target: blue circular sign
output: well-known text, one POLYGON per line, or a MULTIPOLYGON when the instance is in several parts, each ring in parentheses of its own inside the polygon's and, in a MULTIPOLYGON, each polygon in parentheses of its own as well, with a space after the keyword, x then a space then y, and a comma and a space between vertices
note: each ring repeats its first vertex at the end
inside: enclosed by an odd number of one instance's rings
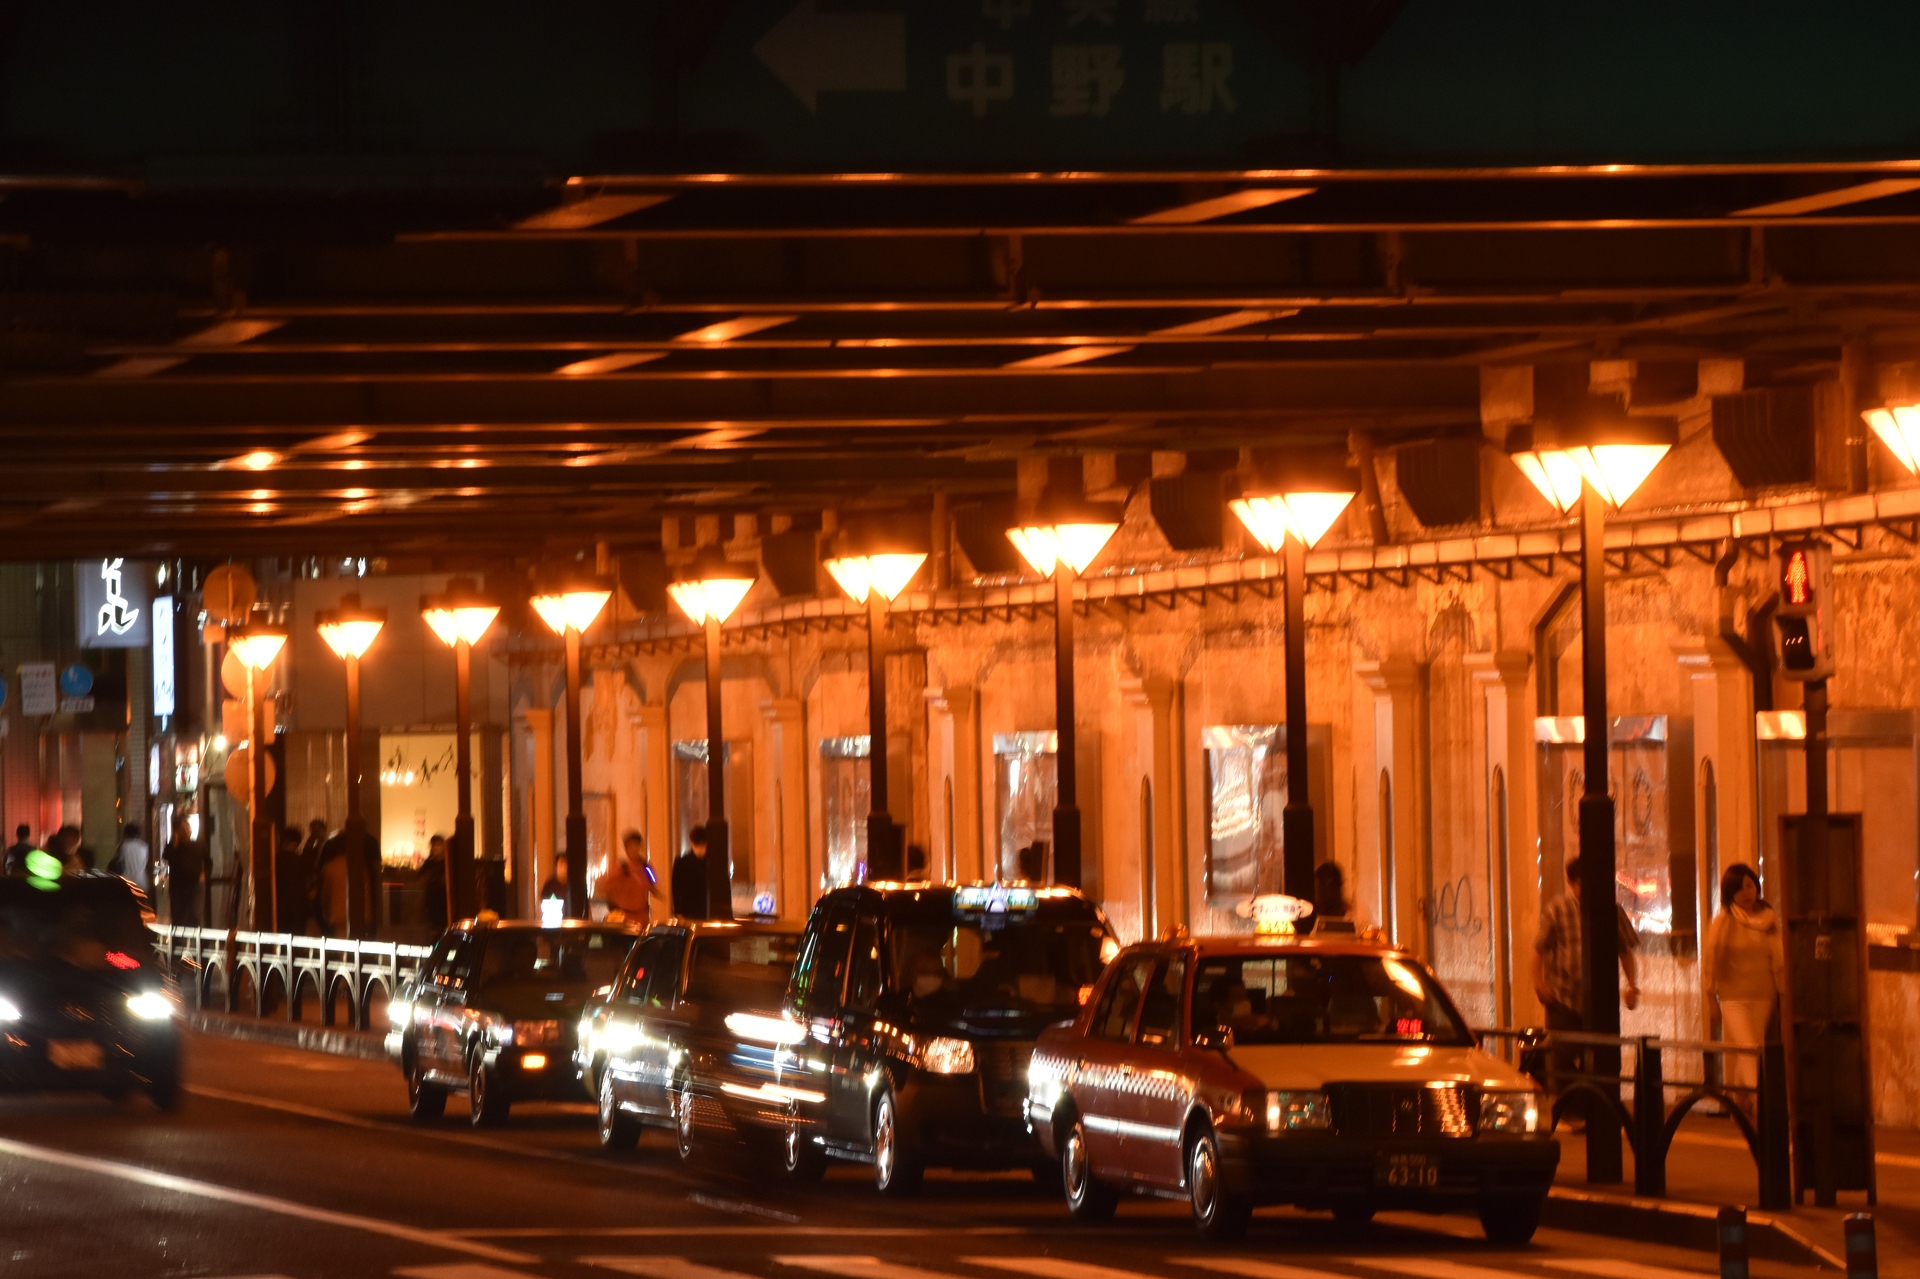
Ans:
POLYGON ((4 708, 6 704, 8 695, 8 684, 4 678, 0 678, 0 708, 4 708))
POLYGON ((59 675, 59 687, 62 693, 70 697, 83 697, 90 693, 94 684, 94 675, 85 665, 75 663, 64 668, 59 675))

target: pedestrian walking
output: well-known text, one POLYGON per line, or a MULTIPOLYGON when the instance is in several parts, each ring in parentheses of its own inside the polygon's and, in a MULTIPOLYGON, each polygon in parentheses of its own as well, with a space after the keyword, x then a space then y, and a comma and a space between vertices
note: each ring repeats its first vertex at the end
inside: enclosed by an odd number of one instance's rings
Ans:
POLYGON ((207 869, 207 853, 203 843, 192 837, 189 822, 183 816, 175 822, 165 855, 168 871, 168 911, 170 923, 179 926, 198 927, 202 922, 202 888, 207 869))
POLYGON ((596 895, 611 911, 618 910, 624 914, 627 922, 645 928, 650 925, 652 898, 664 896, 654 872, 646 856, 644 839, 638 831, 629 830, 623 837, 621 852, 613 859, 614 863, 596 884, 596 895))
POLYGON ((108 870, 130 881, 145 895, 152 897, 151 869, 151 850, 139 826, 131 823, 125 826, 122 839, 109 863, 108 870))
POLYGON ((688 833, 689 848, 674 861, 670 879, 672 911, 674 915, 689 919, 709 919, 709 894, 706 861, 708 839, 705 824, 696 826, 688 833))
POLYGON ((448 857, 446 836, 436 834, 430 838, 428 855, 419 867, 416 880, 422 896, 423 921, 432 926, 436 932, 446 929, 449 922, 447 895, 448 857))
MULTIPOLYGON (((1587 1027, 1587 999, 1582 974, 1582 941, 1580 859, 1577 855, 1565 861, 1566 889, 1547 904, 1536 939, 1533 957, 1533 984, 1544 1007, 1548 1031, 1583 1032, 1587 1027)), ((1625 978, 1622 999, 1628 1009, 1637 1008, 1639 1001, 1637 939, 1630 920, 1616 902, 1619 965, 1625 978)), ((1563 1047, 1554 1050, 1555 1071, 1565 1074, 1577 1071, 1581 1048, 1563 1047)), ((1578 1099, 1572 1108, 1584 1113, 1584 1099, 1578 1099)), ((1574 1131, 1585 1125, 1576 1122, 1574 1131)))
POLYGON ((36 850, 31 838, 31 828, 25 824, 21 824, 16 827, 16 839, 14 844, 7 847, 4 853, 4 866, 0 868, 0 872, 8 876, 19 876, 25 874, 25 859, 27 854, 36 850))
MULTIPOLYGON (((1716 1003, 1721 1014, 1722 1040, 1728 1044, 1758 1048, 1765 1044, 1774 1008, 1785 984, 1784 931, 1777 913, 1761 896, 1759 877, 1752 867, 1740 862, 1728 867, 1720 883, 1721 909, 1709 924, 1702 956, 1703 994, 1716 1003)), ((1743 1053, 1725 1056, 1722 1080, 1729 1086, 1751 1088, 1757 1085, 1757 1056, 1743 1053)))

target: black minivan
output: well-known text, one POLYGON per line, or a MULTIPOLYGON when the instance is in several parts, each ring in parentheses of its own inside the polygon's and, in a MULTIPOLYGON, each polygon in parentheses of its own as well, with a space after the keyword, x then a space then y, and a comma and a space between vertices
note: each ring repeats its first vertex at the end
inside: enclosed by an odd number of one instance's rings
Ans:
POLYGON ((795 1029, 780 1070, 794 1098, 785 1130, 786 1167, 797 1177, 818 1177, 827 1156, 870 1162, 881 1193, 911 1194, 929 1165, 974 1169, 1015 1168, 1040 1161, 1022 1118, 1029 1059, 1041 1028, 1073 1017, 1118 945, 1099 909, 1073 889, 1011 885, 882 884, 841 888, 825 895, 812 912, 788 989, 786 1014, 795 1029))

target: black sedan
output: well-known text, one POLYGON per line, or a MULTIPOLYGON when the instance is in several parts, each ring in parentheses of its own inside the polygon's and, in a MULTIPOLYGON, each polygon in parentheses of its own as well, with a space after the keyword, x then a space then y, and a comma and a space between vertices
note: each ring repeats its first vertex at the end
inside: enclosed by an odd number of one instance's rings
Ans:
POLYGON ((778 1013, 798 948, 798 924, 676 921, 654 928, 634 951, 613 990, 590 1006, 581 1026, 578 1065, 598 1096, 600 1139, 607 1148, 632 1148, 644 1124, 672 1128, 682 1159, 692 1159, 703 1144, 736 1144, 741 1135, 765 1135, 785 1116, 791 1099, 774 1077, 777 1043, 791 1027, 778 1013))
POLYGON ((386 1050, 406 1075, 411 1113, 422 1122, 442 1115, 449 1091, 467 1091, 474 1126, 504 1124, 513 1102, 527 1100, 567 1101, 588 1099, 573 1068, 575 1031, 582 1011, 596 990, 613 984, 636 939, 638 930, 573 921, 550 927, 484 916, 447 930, 414 979, 390 1006, 386 1050))
POLYGON ((39 875, 0 879, 0 1092, 96 1091, 115 1098, 142 1088, 161 1109, 172 1109, 178 1097, 178 1043, 174 1022, 175 1005, 158 967, 135 892, 122 878, 103 874, 67 875, 44 853, 45 863, 28 863, 39 875))

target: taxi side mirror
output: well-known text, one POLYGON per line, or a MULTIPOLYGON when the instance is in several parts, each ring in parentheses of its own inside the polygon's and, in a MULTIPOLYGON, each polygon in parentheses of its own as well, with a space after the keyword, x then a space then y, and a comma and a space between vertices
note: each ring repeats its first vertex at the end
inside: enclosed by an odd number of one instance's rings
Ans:
POLYGON ((1217 1026, 1196 1031, 1193 1036, 1193 1041, 1196 1047, 1208 1050, 1223 1051, 1233 1046, 1233 1034, 1231 1028, 1217 1026))

